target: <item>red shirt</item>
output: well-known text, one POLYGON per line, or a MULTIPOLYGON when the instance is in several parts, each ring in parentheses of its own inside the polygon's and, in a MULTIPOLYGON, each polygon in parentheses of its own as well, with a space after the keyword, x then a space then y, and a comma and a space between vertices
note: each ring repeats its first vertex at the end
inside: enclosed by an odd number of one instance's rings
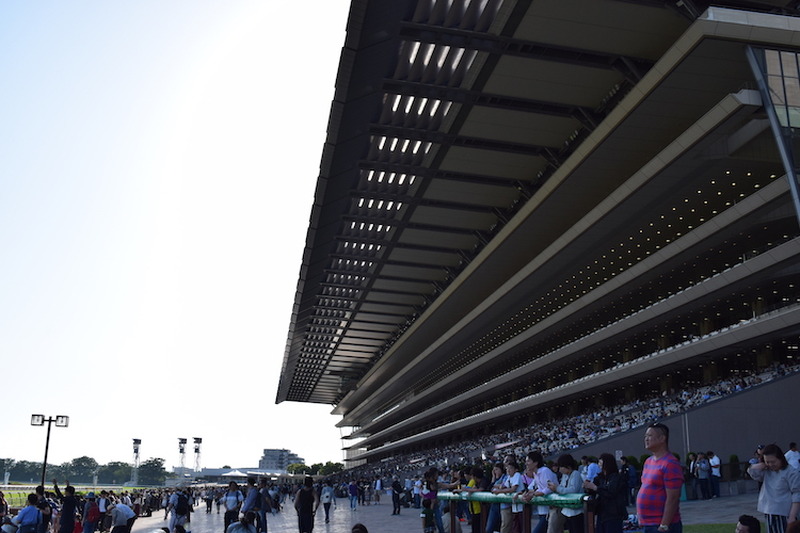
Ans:
MULTIPOLYGON (((668 453, 659 460, 652 456, 645 461, 642 474, 642 485, 637 496, 637 513, 640 525, 660 525, 666 500, 666 489, 675 489, 680 490, 683 482, 683 472, 680 464, 672 453, 668 453)), ((678 509, 672 519, 673 524, 681 521, 679 510, 678 509)))

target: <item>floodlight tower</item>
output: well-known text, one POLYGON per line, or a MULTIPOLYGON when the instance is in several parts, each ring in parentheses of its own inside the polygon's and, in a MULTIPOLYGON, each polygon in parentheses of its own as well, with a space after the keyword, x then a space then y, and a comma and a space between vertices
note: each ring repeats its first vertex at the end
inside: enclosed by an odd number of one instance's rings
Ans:
POLYGON ((138 483, 138 471, 140 464, 140 456, 139 451, 141 443, 141 439, 133 438, 133 462, 132 477, 131 482, 135 487, 138 483))
POLYGON ((200 472, 200 458, 201 450, 202 438, 194 437, 194 444, 195 464, 194 468, 195 472, 200 472))
POLYGON ((179 442, 180 466, 181 472, 181 476, 183 475, 185 467, 185 446, 187 442, 187 438, 178 438, 179 442))
POLYGON ((51 426, 54 421, 57 427, 68 427, 69 420, 69 416, 61 415, 57 415, 56 417, 46 416, 39 414, 33 414, 31 417, 31 425, 36 426, 43 426, 47 422, 47 430, 46 443, 43 463, 42 467, 41 486, 45 485, 46 472, 51 426))

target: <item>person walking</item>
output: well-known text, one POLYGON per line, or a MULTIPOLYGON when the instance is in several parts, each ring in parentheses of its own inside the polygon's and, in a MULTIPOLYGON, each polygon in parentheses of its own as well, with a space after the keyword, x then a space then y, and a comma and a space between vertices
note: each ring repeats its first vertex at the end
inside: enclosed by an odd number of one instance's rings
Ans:
POLYGON ((83 533, 94 533, 97 527, 97 525, 101 517, 99 506, 96 501, 95 492, 91 491, 86 496, 86 502, 85 502, 82 514, 82 529, 83 533))
POLYGON ((313 478, 306 476, 302 487, 296 492, 294 500, 294 506, 298 514, 299 533, 312 533, 314 526, 314 516, 320 503, 316 492, 313 486, 313 478))
POLYGON ((189 497, 184 491, 184 487, 178 487, 173 494, 169 497, 167 510, 170 514, 170 522, 169 520, 170 531, 174 530, 176 525, 184 526, 189 520, 189 514, 191 510, 189 503, 189 497))
POLYGON ((640 524, 646 533, 682 533, 682 524, 679 509, 679 501, 683 479, 683 472, 679 462, 669 449, 669 429, 664 423, 655 423, 648 426, 644 440, 645 448, 653 454, 645 461, 642 473, 642 484, 637 496, 636 506, 640 524))
POLYGON ((323 506, 325 514, 325 523, 329 523, 330 519, 330 509, 332 504, 335 504, 335 496, 332 481, 328 480, 325 485, 322 489, 320 496, 320 501, 323 506))
POLYGON ((239 510, 244 500, 243 494, 239 491, 237 482, 233 481, 229 482, 228 491, 223 495, 221 499, 224 505, 225 510, 224 519, 224 528, 226 532, 230 524, 238 520, 239 510))
POLYGON ((358 502, 359 490, 358 486, 355 479, 353 479, 348 486, 348 490, 350 502, 351 511, 356 511, 358 502))

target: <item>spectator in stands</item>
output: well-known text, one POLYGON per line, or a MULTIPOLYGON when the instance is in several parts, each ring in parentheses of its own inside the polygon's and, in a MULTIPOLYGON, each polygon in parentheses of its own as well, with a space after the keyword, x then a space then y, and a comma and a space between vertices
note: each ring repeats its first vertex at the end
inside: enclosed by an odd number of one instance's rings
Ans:
POLYGON ((761 462, 750 466, 748 472, 752 479, 762 482, 758 500, 758 510, 765 514, 768 533, 785 533, 788 523, 796 521, 800 516, 800 471, 789 466, 784 453, 776 444, 768 444, 763 450, 761 462))
POLYGON ((679 509, 679 501, 683 477, 682 468, 676 457, 669 451, 669 428, 660 422, 649 425, 645 433, 645 448, 653 454, 645 461, 642 473, 642 484, 637 496, 637 511, 639 523, 644 529, 644 533, 682 533, 682 526, 679 509))
POLYGON ((595 532, 600 533, 622 533, 623 522, 627 517, 627 507, 628 494, 627 479, 620 473, 614 456, 608 453, 602 453, 598 461, 601 471, 595 478, 593 482, 588 480, 583 483, 584 489, 597 494, 596 516, 596 525, 595 532))

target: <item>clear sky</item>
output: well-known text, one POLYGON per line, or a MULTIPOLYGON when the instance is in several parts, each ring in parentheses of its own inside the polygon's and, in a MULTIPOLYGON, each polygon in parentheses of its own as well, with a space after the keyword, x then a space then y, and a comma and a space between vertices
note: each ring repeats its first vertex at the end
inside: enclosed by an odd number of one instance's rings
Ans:
MULTIPOLYGON (((347 0, 173 0, 34 2, 14 0, 0 3, 0 374, 3 378, 0 458, 43 460, 46 428, 30 426, 30 414, 70 415, 70 427, 52 429, 49 462, 58 464, 86 454, 99 462, 132 461, 132 438, 142 438, 141 459, 163 457, 168 467, 179 464, 178 437, 203 437, 201 467, 256 466, 264 448, 289 448, 310 463, 342 460, 341 443, 329 405, 274 403, 349 7, 347 0)), ((195 464, 190 446, 185 463, 195 464)))

